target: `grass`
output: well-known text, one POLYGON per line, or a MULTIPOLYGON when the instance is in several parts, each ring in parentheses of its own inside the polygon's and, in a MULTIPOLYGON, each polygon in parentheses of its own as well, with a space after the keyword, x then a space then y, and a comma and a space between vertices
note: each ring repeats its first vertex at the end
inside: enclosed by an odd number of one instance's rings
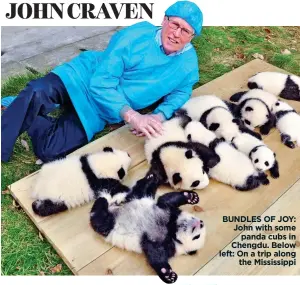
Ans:
MULTIPOLYGON (((263 54, 265 61, 300 76, 300 27, 205 27, 202 36, 193 40, 198 55, 200 70, 200 82, 196 84, 195 88, 204 84, 252 60, 255 53, 263 54), (281 54, 286 48, 292 53, 288 55, 281 54)), ((1 266, 3 275, 68 275, 72 274, 48 242, 39 238, 38 231, 23 210, 13 205, 13 199, 6 190, 7 186, 18 180, 39 169, 39 166, 35 165, 36 158, 33 153, 27 134, 23 134, 16 143, 11 161, 7 163, 2 163, 1 188, 2 192, 1 197, 2 214, 1 219, 2 245, 1 243, 2 255, 1 266), (21 138, 29 143, 30 150, 26 151, 21 143, 21 138)), ((25 86, 28 81, 44 74, 29 74, 10 78, 2 84, 1 94, 10 95, 18 94, 25 86)), ((120 125, 106 127, 96 138, 103 136, 120 125)))

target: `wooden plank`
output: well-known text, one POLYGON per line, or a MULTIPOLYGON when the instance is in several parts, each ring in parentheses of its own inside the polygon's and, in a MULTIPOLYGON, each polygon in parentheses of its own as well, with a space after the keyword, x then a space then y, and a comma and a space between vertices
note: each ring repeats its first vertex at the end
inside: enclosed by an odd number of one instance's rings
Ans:
MULTIPOLYGON (((270 185, 261 187, 255 190, 247 192, 241 192, 221 183, 211 180, 210 185, 206 188, 198 191, 200 198, 200 206, 205 210, 202 212, 194 212, 192 206, 186 206, 182 209, 187 209, 203 219, 207 227, 207 240, 206 245, 196 256, 183 256, 177 257, 171 260, 171 265, 176 272, 181 275, 189 275, 194 274, 233 239, 239 233, 233 231, 234 225, 230 223, 226 224, 221 222, 224 215, 230 216, 237 215, 255 216, 260 215, 269 207, 298 180, 300 179, 300 149, 290 149, 281 144, 278 131, 274 131, 268 136, 264 140, 269 147, 277 154, 281 176, 278 180, 270 178, 270 185)), ((142 275, 153 274, 152 270, 140 255, 123 251, 117 248, 113 248, 89 264, 78 272, 79 275, 101 275, 106 273, 108 269, 112 270, 116 275, 142 275)), ((140 166, 139 172, 147 168, 147 164, 145 163, 140 166)), ((159 193, 166 192, 164 187, 159 193)))
MULTIPOLYGON (((294 249, 281 248, 280 252, 294 252, 296 255, 296 266, 260 266, 256 265, 246 266, 239 266, 239 259, 235 254, 235 257, 222 257, 216 256, 195 275, 300 275, 300 247, 298 246, 294 249)), ((274 227, 280 225, 292 225, 296 226, 296 231, 283 231, 279 232, 282 235, 286 234, 288 236, 290 232, 296 236, 299 243, 300 239, 300 213, 299 209, 300 193, 300 180, 298 180, 279 200, 263 213, 262 218, 262 222, 265 216, 276 216, 276 222, 268 223, 273 227, 273 231, 268 233, 264 233, 267 237, 269 233, 273 235, 278 233, 274 231, 274 227), (296 218, 296 222, 290 223, 279 223, 277 219, 281 216, 293 216, 296 218)), ((275 251, 279 250, 273 248, 270 240, 266 239, 266 242, 270 248, 265 250, 273 255, 275 251)), ((258 234, 258 232, 252 231, 244 231, 242 234, 258 234)), ((232 250, 231 245, 229 245, 222 251, 232 250)), ((234 241, 235 242, 241 242, 241 234, 234 241)), ((250 249, 242 249, 249 254, 254 251, 250 249)), ((254 240, 250 242, 257 245, 260 241, 259 240, 254 240)), ((254 226, 264 224, 263 222, 250 224, 254 226)), ((293 260, 293 258, 282 258, 286 260, 293 260)), ((295 243, 295 241, 290 241, 287 243, 295 243)), ((238 250, 233 250, 236 254, 238 250)), ((280 260, 281 258, 276 258, 276 260, 280 260)), ((253 261, 254 258, 248 258, 253 261)))
MULTIPOLYGON (((142 256, 134 253, 127 252, 114 248, 107 244, 90 229, 88 214, 92 203, 65 213, 45 218, 40 218, 33 214, 31 208, 31 200, 28 192, 33 181, 35 173, 11 185, 10 190, 29 216, 54 247, 74 273, 82 275, 93 274, 106 274, 108 268, 113 270, 114 274, 130 275, 139 274, 153 274, 142 256)), ((195 214, 203 218, 208 228, 208 239, 207 246, 194 257, 184 256, 172 259, 171 264, 179 274, 194 274, 222 248, 226 246, 233 238, 231 227, 222 225, 220 216, 225 215, 259 215, 268 207, 298 179, 300 174, 296 172, 300 165, 300 149, 294 150, 289 149, 280 143, 278 131, 273 131, 265 140, 277 154, 279 160, 282 177, 278 180, 272 180, 270 186, 246 193, 238 192, 228 186, 212 181, 209 187, 200 191, 201 205, 205 211, 195 214)), ((129 127, 125 126, 87 145, 74 153, 81 153, 92 152, 103 148, 103 146, 109 145, 128 151, 133 159, 132 167, 126 179, 126 185, 132 184, 147 171, 148 166, 144 159, 144 138, 137 138, 128 131, 129 127)), ((260 71, 280 69, 259 60, 255 60, 195 90, 193 96, 204 94, 216 94, 226 99, 235 92, 246 87, 247 78, 260 71)), ((299 112, 300 108, 300 102, 291 102, 299 112)), ((160 188, 159 194, 171 189, 160 188)), ((193 211, 192 207, 186 206, 187 211, 193 211)))

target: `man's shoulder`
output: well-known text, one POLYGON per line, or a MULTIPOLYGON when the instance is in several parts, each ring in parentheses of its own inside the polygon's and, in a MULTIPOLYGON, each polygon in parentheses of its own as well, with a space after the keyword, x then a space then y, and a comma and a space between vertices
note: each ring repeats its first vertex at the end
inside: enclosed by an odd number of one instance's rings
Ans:
POLYGON ((141 35, 146 34, 146 35, 158 29, 156 26, 146 21, 142 21, 144 22, 140 22, 127 27, 119 31, 124 35, 129 35, 127 34, 134 35, 141 35))

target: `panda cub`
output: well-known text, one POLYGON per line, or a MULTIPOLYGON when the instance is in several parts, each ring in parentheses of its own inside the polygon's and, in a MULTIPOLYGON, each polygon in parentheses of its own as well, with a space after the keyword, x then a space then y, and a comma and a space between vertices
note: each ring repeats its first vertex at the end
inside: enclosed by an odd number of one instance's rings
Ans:
POLYGON ((195 204, 199 202, 199 197, 194 191, 172 192, 162 195, 155 201, 156 190, 159 185, 159 179, 153 174, 149 172, 145 177, 139 180, 126 197, 124 203, 120 205, 111 204, 104 198, 98 198, 91 209, 90 220, 92 228, 103 237, 109 243, 120 248, 139 253, 144 253, 150 265, 164 282, 169 283, 174 283, 177 279, 177 275, 172 269, 168 261, 171 257, 186 254, 192 255, 204 246, 206 231, 203 221, 189 213, 180 210, 179 207, 186 204, 195 204))
POLYGON ((183 106, 180 110, 174 113, 180 115, 185 115, 189 116, 192 120, 196 121, 200 121, 206 128, 212 131, 216 134, 218 138, 224 138, 225 140, 230 142, 239 132, 247 132, 257 137, 259 135, 251 130, 248 129, 235 118, 232 113, 232 108, 231 103, 224 101, 218 97, 214 95, 201 95, 201 96, 190 98, 183 106))
POLYGON ((220 158, 220 162, 214 167, 209 169, 209 176, 220 182, 230 185, 238 190, 251 190, 260 186, 260 184, 266 185, 270 183, 265 173, 257 171, 248 157, 243 153, 234 148, 232 145, 222 139, 218 139, 214 133, 208 130, 199 122, 193 121, 188 124, 185 129, 186 136, 190 140, 200 142, 214 150, 220 158))
MULTIPOLYGON (((38 174, 37 179, 32 192, 32 198, 36 200, 32 203, 32 209, 37 215, 46 216, 61 212, 79 206, 92 200, 98 197, 98 192, 99 188, 104 189, 118 189, 118 193, 122 188, 126 193, 126 188, 122 187, 120 182, 126 175, 131 162, 131 158, 127 152, 104 146, 103 151, 84 155, 74 155, 44 164, 38 174)), ((122 199, 122 195, 115 196, 116 199, 122 199)))
POLYGON ((260 132, 266 136, 275 125, 275 118, 271 111, 273 107, 278 100, 278 98, 272 94, 267 92, 260 89, 252 89, 252 90, 240 92, 236 93, 230 97, 230 101, 239 103, 238 104, 235 115, 243 120, 246 126, 252 130, 256 127, 260 127, 260 132))
POLYGON ((192 119, 186 116, 176 117, 164 122, 164 134, 161 136, 148 139, 145 143, 145 152, 147 160, 151 167, 152 171, 156 173, 160 178, 161 184, 168 183, 175 189, 181 189, 188 190, 205 188, 209 183, 209 178, 207 174, 207 169, 214 166, 219 160, 218 156, 206 146, 196 143, 187 142, 183 127, 192 119))
POLYGON ((276 159, 276 154, 265 144, 260 140, 246 133, 242 133, 235 137, 232 141, 232 145, 238 150, 242 152, 248 156, 252 162, 255 168, 259 171, 263 171, 270 170, 270 173, 273 178, 279 178, 279 169, 278 162, 276 159))
POLYGON ((295 75, 289 75, 277 72, 261 72, 248 79, 248 87, 251 89, 255 88, 259 88, 271 93, 277 96, 279 96, 285 99, 292 100, 300 101, 300 77, 295 75))
POLYGON ((276 128, 280 131, 281 135, 281 139, 284 144, 290 148, 295 148, 295 146, 294 142, 296 142, 297 146, 300 147, 300 115, 288 104, 287 103, 282 101, 278 101, 273 108, 272 112, 275 114, 276 118, 276 128))

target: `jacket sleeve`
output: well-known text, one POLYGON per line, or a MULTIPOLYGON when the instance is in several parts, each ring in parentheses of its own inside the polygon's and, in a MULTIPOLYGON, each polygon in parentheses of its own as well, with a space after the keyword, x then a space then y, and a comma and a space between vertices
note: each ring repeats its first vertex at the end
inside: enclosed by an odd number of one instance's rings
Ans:
POLYGON ((129 61, 130 57, 130 45, 129 38, 124 35, 123 30, 114 34, 107 48, 104 52, 98 67, 95 71, 90 82, 89 91, 98 108, 106 121, 113 123, 122 121, 121 120, 120 112, 125 105, 131 106, 122 93, 118 91, 118 86, 120 83, 120 79, 125 68, 125 63, 129 61))
POLYGON ((198 71, 192 74, 188 75, 189 79, 185 80, 174 91, 164 97, 163 102, 152 112, 155 114, 159 113, 163 113, 164 117, 168 119, 172 116, 174 112, 184 105, 189 99, 191 97, 193 85, 199 80, 198 71))

